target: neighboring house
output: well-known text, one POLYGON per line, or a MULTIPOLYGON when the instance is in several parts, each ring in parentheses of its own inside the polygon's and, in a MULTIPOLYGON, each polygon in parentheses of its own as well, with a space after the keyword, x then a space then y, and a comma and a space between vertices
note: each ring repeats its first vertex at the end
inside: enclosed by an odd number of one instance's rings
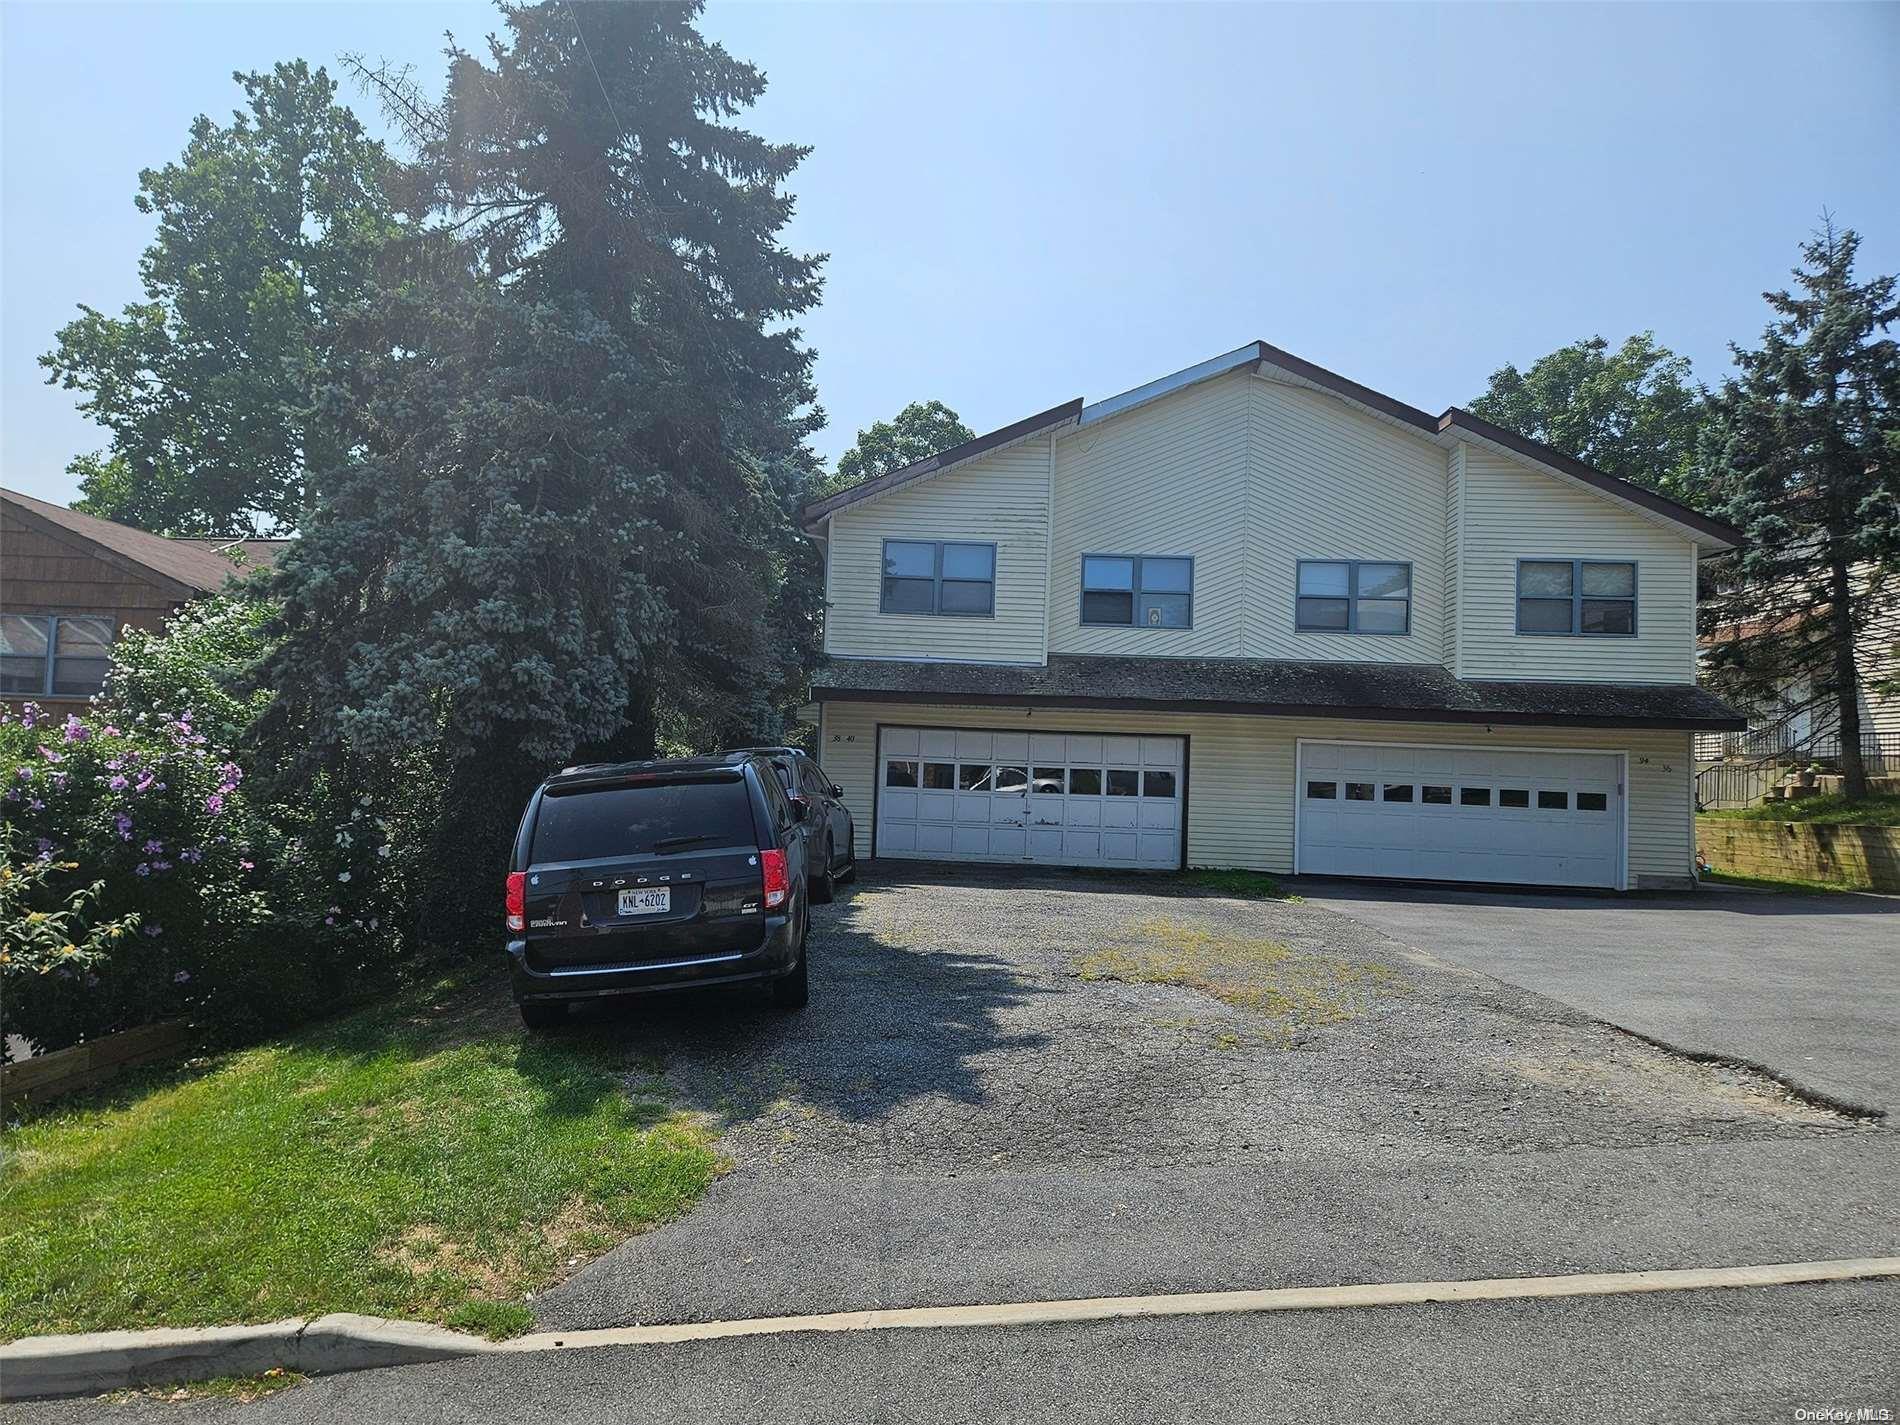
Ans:
POLYGON ((245 568, 272 562, 286 541, 172 539, 83 514, 14 492, 0 489, 0 702, 36 701, 50 708, 76 707, 98 691, 108 666, 111 644, 123 627, 156 629, 187 600, 216 591, 245 568))
MULTIPOLYGON (((1883 767, 1900 766, 1900 593, 1891 576, 1879 577, 1870 567, 1854 570, 1855 596, 1870 600, 1872 611, 1856 643, 1855 652, 1860 684, 1858 700, 1863 752, 1883 767)), ((1744 732, 1700 735, 1695 742, 1698 760, 1761 759, 1779 755, 1829 757, 1839 754, 1839 711, 1829 702, 1816 700, 1806 678, 1785 680, 1776 696, 1743 708, 1748 725, 1744 732)), ((1775 624, 1771 614, 1760 619, 1723 624, 1701 638, 1700 654, 1729 639, 1758 636, 1775 624)), ((1777 600, 1764 594, 1759 606, 1772 609, 1777 600)))
POLYGON ((826 553, 826 663, 814 676, 821 759, 856 813, 859 855, 1140 868, 1215 866, 1294 872, 1621 888, 1688 884, 1694 863, 1692 737, 1744 727, 1735 711, 1696 685, 1696 560, 1739 544, 1737 530, 1454 408, 1435 417, 1259 342, 1090 406, 1078 399, 805 506, 801 520, 826 553))

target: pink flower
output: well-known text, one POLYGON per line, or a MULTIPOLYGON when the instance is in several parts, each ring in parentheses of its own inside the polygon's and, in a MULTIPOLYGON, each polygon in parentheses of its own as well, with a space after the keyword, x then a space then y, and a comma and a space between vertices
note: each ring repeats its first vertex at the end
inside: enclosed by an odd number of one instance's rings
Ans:
POLYGON ((64 760, 64 755, 41 743, 37 749, 40 755, 49 763, 58 763, 64 760))
POLYGON ((245 859, 240 859, 239 865, 242 870, 248 871, 255 869, 254 864, 251 860, 245 859))
POLYGON ((82 720, 75 714, 69 714, 63 727, 64 740, 69 743, 76 743, 85 741, 90 735, 90 731, 82 720))
POLYGON ((214 815, 221 813, 223 806, 223 793, 213 793, 206 797, 204 805, 207 813, 214 815))
POLYGON ((112 791, 123 791, 129 784, 127 778, 122 775, 115 775, 106 783, 112 791))
POLYGON ((121 812, 115 816, 115 826, 121 840, 128 841, 132 838, 133 819, 127 813, 121 812))

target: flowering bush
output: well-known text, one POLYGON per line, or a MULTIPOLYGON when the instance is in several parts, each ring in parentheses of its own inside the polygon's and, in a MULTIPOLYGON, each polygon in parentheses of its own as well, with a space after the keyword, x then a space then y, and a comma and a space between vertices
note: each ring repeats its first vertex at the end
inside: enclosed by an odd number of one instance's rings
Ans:
POLYGON ((112 945, 138 926, 136 915, 105 923, 89 922, 85 910, 103 891, 103 881, 64 892, 62 907, 50 910, 35 907, 43 902, 62 899, 46 892, 51 876, 77 869, 76 863, 51 861, 39 856, 26 856, 18 843, 20 838, 12 827, 0 822, 0 985, 10 978, 31 974, 86 973, 105 956, 112 945))
POLYGON ((263 617, 237 600, 220 600, 182 613, 164 636, 128 634, 118 647, 105 691, 86 715, 51 717, 30 703, 18 717, 0 710, 0 813, 21 856, 38 867, 7 912, 9 943, 27 915, 70 914, 74 932, 137 920, 137 929, 47 973, 9 977, 0 1026, 46 1049, 157 1018, 188 1014, 214 1035, 234 1038, 277 1027, 383 975, 406 953, 410 828, 433 804, 392 775, 372 790, 353 790, 335 775, 320 775, 278 803, 257 796, 232 744, 260 702, 228 691, 223 672, 254 663, 263 617), (75 908, 74 891, 96 882, 97 894, 75 908))

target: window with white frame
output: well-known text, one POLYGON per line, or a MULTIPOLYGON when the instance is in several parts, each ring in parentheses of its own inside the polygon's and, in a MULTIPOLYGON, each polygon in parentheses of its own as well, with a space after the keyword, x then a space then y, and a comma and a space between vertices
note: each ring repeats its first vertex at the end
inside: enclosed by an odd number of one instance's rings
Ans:
POLYGON ((0 694, 30 697, 88 697, 100 690, 109 666, 114 627, 111 620, 94 615, 0 614, 0 694))
POLYGON ((1083 556, 1080 623, 1096 625, 1126 625, 1161 628, 1184 628, 1192 626, 1193 559, 1173 556, 1106 555, 1083 556))

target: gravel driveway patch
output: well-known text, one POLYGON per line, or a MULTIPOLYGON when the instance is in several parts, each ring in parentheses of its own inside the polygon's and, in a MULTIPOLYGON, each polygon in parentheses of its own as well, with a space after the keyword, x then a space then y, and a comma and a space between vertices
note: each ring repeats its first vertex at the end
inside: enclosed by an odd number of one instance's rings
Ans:
POLYGON ((1900 1235, 1890 1197, 1894 1134, 1796 1099, 1765 1076, 1687 1061, 1539 996, 1437 961, 1347 917, 1310 905, 1162 894, 1093 877, 878 872, 816 917, 811 1008, 781 1017, 760 1001, 711 996, 658 1000, 598 1014, 627 1044, 635 1083, 652 1082, 714 1120, 733 1168, 689 1217, 628 1243, 533 1303, 542 1326, 564 1327, 984 1300, 1820 1258, 1892 1250, 1900 1235))

